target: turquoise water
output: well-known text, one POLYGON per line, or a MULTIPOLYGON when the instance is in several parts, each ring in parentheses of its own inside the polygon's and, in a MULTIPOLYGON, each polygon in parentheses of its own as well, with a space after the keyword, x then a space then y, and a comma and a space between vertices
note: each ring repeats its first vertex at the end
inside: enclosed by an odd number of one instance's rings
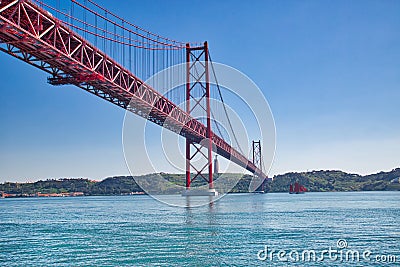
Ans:
MULTIPOLYGON (((399 228, 400 210, 400 192, 359 192, 357 193, 309 193, 302 195, 276 194, 241 194, 229 195, 210 205, 197 208, 180 208, 168 206, 145 196, 0 199, 0 264, 6 266, 400 266, 400 232, 399 228), (326 258, 319 262, 306 262, 296 258, 296 254, 287 262, 279 261, 275 253, 272 259, 259 260, 257 254, 263 259, 264 253, 259 250, 272 249, 290 251, 316 250, 317 254, 330 247, 337 248, 337 239, 344 239, 348 245, 347 249, 357 250, 361 253, 369 249, 372 253, 367 260, 362 259, 358 262, 326 258), (396 256, 396 263, 378 263, 375 256, 396 256)), ((182 198, 179 196, 170 196, 170 198, 182 198)))

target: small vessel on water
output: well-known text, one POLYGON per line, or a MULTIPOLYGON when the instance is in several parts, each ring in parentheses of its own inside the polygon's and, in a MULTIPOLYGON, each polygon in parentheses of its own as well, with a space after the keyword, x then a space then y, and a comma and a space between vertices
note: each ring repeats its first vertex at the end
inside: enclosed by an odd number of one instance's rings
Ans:
POLYGON ((294 187, 291 183, 290 185, 289 194, 303 194, 307 191, 307 187, 306 189, 303 185, 301 185, 296 181, 294 185, 294 187))

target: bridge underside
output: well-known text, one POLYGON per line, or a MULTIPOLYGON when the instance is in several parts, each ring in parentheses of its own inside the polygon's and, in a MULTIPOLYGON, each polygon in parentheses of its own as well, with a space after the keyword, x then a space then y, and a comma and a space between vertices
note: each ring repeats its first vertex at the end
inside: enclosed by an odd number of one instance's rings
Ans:
MULTIPOLYGON (((208 154, 212 151, 237 164, 260 177, 267 178, 265 174, 246 157, 232 147, 216 134, 211 132, 210 128, 190 116, 189 112, 183 110, 142 81, 125 68, 70 29, 60 20, 54 17, 50 13, 28 0, 1 0, 0 5, 0 50, 8 54, 40 69, 50 74, 48 82, 54 85, 60 85, 71 84, 76 86, 172 131, 186 138, 190 144, 201 144, 203 140, 211 140, 208 145, 208 154)), ((212 169, 211 162, 209 162, 211 177, 207 180, 212 183, 212 169)))

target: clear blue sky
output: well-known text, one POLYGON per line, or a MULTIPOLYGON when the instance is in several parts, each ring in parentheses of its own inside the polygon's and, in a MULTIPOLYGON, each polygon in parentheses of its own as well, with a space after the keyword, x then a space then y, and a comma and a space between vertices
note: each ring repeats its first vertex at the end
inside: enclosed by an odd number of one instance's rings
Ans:
MULTIPOLYGON (((363 174, 400 167, 400 1, 261 1, 134 1, 97 1, 103 5, 131 21, 145 28, 171 38, 184 41, 208 41, 214 61, 230 65, 244 72, 262 89, 271 106, 275 119, 277 131, 277 145, 276 158, 271 174, 318 169, 338 169, 363 174)), ((46 83, 47 74, 0 52, 0 73, 2 97, 0 108, 0 181, 30 181, 40 179, 66 177, 85 177, 100 179, 113 175, 128 175, 123 156, 121 138, 124 110, 73 86, 53 87, 46 83)))

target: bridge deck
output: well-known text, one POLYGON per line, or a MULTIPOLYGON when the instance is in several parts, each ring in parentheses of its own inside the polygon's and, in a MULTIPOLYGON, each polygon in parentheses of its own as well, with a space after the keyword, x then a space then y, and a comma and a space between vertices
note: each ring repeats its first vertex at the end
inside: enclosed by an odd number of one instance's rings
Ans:
MULTIPOLYGON (((55 84, 72 84, 157 124, 173 131, 188 139, 198 143, 206 137, 206 126, 181 109, 171 101, 143 82, 129 71, 68 27, 48 12, 30 1, 16 0, 1 0, 0 5, 0 50, 7 53, 52 75, 48 82, 55 84)), ((212 140, 216 148, 216 153, 265 179, 267 176, 246 157, 232 147, 220 137, 213 132, 212 140)))

